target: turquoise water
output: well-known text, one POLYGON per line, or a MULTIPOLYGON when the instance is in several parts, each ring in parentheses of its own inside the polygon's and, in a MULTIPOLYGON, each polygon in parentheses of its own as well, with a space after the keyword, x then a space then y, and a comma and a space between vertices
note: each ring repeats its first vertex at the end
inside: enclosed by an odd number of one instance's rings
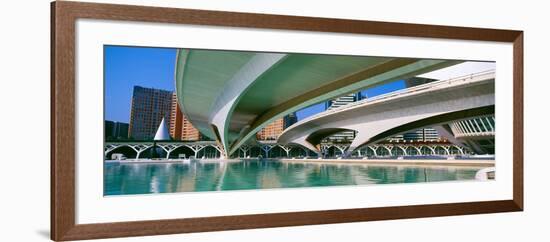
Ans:
POLYGON ((305 163, 249 160, 250 161, 222 163, 208 163, 192 162, 188 164, 178 163, 143 164, 105 163, 104 168, 104 195, 139 194, 185 192, 254 189, 279 188, 315 187, 322 186, 359 185, 376 184, 407 183, 465 180, 473 180, 478 168, 442 167, 423 167, 383 166, 347 164, 305 163))

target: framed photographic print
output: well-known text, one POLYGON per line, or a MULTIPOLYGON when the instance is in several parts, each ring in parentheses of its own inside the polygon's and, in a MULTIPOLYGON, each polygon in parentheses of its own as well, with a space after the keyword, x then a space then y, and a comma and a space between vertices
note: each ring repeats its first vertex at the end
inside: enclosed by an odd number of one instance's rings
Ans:
POLYGON ((228 12, 58 1, 52 3, 51 140, 51 240, 73 240, 365 221, 519 211, 523 210, 523 31, 228 12))

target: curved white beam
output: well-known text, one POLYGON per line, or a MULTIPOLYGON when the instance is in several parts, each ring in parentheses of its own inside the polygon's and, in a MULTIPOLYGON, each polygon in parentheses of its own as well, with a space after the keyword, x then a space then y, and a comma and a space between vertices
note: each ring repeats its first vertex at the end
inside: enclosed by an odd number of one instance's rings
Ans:
POLYGON ((258 53, 253 56, 233 77, 224 84, 223 89, 224 90, 217 98, 210 114, 210 123, 216 127, 218 133, 216 138, 221 141, 224 150, 223 157, 226 157, 229 145, 229 128, 232 111, 244 92, 261 76, 286 57, 286 55, 284 54, 258 53))
MULTIPOLYGON (((440 81, 407 89, 396 93, 391 93, 374 99, 370 99, 340 108, 324 112, 297 123, 285 130, 278 140, 282 144, 298 141, 308 140, 309 136, 324 129, 347 129, 357 131, 357 135, 348 149, 348 153, 365 144, 376 142, 386 137, 380 135, 395 135, 409 130, 456 120, 457 115, 482 115, 476 112, 492 112, 495 101, 494 96, 494 72, 483 74, 467 80, 460 79, 447 81, 440 81), (400 130, 407 125, 422 125, 418 127, 411 127, 407 130, 400 130), (468 110, 475 110, 475 112, 468 112, 468 110), (395 129, 397 133, 391 133, 395 129)), ((459 117, 463 119, 468 117, 459 117)))

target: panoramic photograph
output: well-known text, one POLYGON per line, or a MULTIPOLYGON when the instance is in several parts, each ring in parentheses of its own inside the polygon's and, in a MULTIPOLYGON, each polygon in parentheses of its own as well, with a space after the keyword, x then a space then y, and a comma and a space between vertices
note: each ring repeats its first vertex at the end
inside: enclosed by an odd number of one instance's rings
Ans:
POLYGON ((375 56, 312 54, 122 46, 106 45, 104 49, 104 121, 103 188, 106 196, 188 192, 228 191, 233 190, 307 188, 334 186, 375 186, 385 184, 421 184, 433 182, 477 182, 495 180, 495 79, 496 63, 492 61, 431 59, 375 56))

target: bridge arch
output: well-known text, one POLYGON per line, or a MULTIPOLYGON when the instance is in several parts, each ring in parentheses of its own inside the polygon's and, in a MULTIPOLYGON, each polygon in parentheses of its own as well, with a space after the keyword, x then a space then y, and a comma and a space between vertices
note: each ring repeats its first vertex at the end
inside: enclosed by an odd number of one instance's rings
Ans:
POLYGON ((307 148, 297 145, 295 146, 291 146, 289 150, 289 156, 292 157, 307 157, 309 152, 307 148))
POLYGON ((386 157, 391 156, 391 149, 390 151, 387 147, 383 146, 378 146, 376 149, 376 155, 382 157, 386 157))
POLYGON ((409 146, 406 149, 407 156, 413 156, 420 155, 421 153, 419 149, 415 146, 411 146, 413 145, 409 146))
POLYGON ((355 149, 357 150, 352 151, 352 156, 357 157, 368 157, 369 155, 369 153, 370 149, 366 146, 363 147, 359 149, 355 149))
POLYGON ((203 158, 207 159, 218 158, 222 155, 221 154, 218 147, 214 145, 206 145, 198 150, 197 153, 197 158, 201 159, 203 158))
POLYGON ((397 156, 395 157, 404 156, 406 155, 406 151, 402 146, 398 146, 396 145, 391 148, 391 152, 392 156, 397 156))
POLYGON ((435 147, 434 151, 436 155, 450 155, 448 148, 449 147, 439 145, 435 147))
POLYGON ((331 136, 342 132, 349 131, 354 131, 355 133, 355 130, 342 128, 321 128, 323 129, 319 129, 314 132, 313 132, 306 137, 305 141, 314 146, 318 146, 321 142, 324 139, 331 136))
POLYGON ((287 154, 287 150, 282 146, 278 145, 274 145, 272 148, 267 151, 268 157, 269 158, 277 158, 288 157, 287 154))
POLYGON ((179 158, 180 155, 185 155, 185 158, 189 158, 192 156, 196 156, 196 152, 190 147, 186 145, 182 145, 176 148, 172 151, 171 152, 168 158, 179 158))
POLYGON ((462 155, 464 154, 463 150, 464 149, 458 146, 454 145, 449 148, 449 154, 452 155, 462 155))
MULTIPOLYGON (((364 145, 375 144, 388 138, 408 131, 430 126, 438 126, 461 120, 494 114, 494 72, 483 72, 467 79, 457 78, 409 88, 397 94, 389 94, 378 99, 362 101, 347 108, 324 112, 296 124, 283 132, 279 138, 280 143, 285 143, 303 139, 309 133, 313 133, 325 128, 337 127, 345 129, 356 130, 357 134, 348 151, 350 153, 364 145)), ((309 136, 306 140, 314 144, 309 136)), ((430 153, 425 148, 424 153, 430 153)))
POLYGON ((435 155, 434 149, 432 147, 424 145, 423 145, 419 147, 420 149, 420 153, 423 155, 427 156, 431 155, 435 155))
POLYGON ((377 156, 376 149, 377 151, 377 147, 375 146, 369 146, 371 145, 367 146, 367 156, 370 157, 375 157, 377 156))
POLYGON ((129 146, 127 145, 122 145, 115 147, 107 151, 106 155, 105 153, 105 158, 108 160, 112 159, 112 155, 116 153, 120 153, 124 155, 127 158, 136 158, 137 154, 137 151, 129 146))

